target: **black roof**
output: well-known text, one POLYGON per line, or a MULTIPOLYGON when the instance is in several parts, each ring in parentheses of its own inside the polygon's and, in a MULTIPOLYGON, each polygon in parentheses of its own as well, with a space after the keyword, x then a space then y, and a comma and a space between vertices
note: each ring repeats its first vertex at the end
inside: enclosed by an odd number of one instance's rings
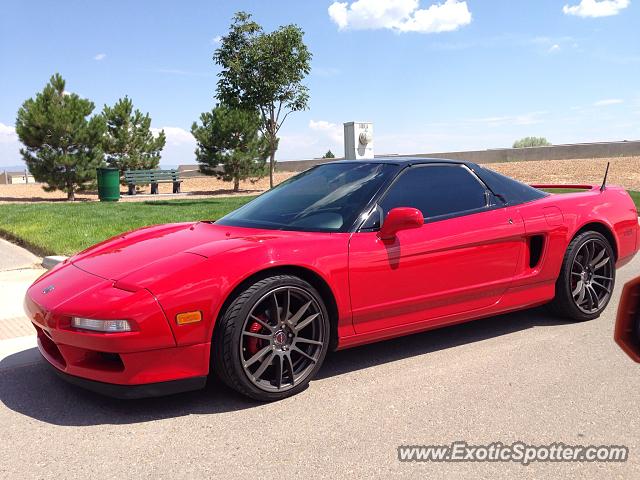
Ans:
POLYGON ((332 161, 326 163, 385 163, 404 166, 418 164, 441 163, 462 164, 470 167, 477 167, 478 165, 472 162, 461 160, 446 159, 442 158, 416 157, 392 156, 394 157, 377 157, 373 159, 347 160, 345 159, 332 161))
POLYGON ((393 157, 377 157, 373 159, 359 160, 339 160, 327 163, 384 163, 405 167, 413 165, 426 164, 441 164, 446 163, 451 164, 464 165, 474 172, 494 194, 499 195, 504 202, 509 205, 515 205, 524 203, 547 196, 549 194, 487 168, 485 168, 475 163, 462 160, 444 159, 440 158, 410 157, 393 157))

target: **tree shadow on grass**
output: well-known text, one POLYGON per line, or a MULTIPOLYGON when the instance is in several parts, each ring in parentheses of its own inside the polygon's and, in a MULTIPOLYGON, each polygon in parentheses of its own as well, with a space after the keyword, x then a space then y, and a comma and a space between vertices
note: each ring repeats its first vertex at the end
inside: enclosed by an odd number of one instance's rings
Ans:
MULTIPOLYGON (((83 426, 107 424, 131 424, 195 414, 215 414, 245 410, 262 405, 236 393, 216 380, 210 380, 204 390, 157 398, 124 401, 102 396, 68 384, 56 376, 32 348, 8 357, 0 363, 0 399, 7 408, 37 420, 56 425, 71 426, 83 426)), ((493 317, 464 324, 435 330, 329 354, 317 377, 324 379, 333 378, 338 383, 342 374, 376 366, 410 357, 458 347, 468 344, 536 327, 551 327, 565 322, 549 316, 543 309, 536 309, 527 311, 493 317)), ((295 401, 313 401, 312 396, 304 396, 295 401)), ((316 388, 311 381, 310 389, 316 388)))
POLYGON ((234 192, 233 189, 216 189, 218 190, 202 191, 191 191, 187 193, 190 195, 206 195, 213 196, 222 195, 226 195, 234 197, 239 197, 259 194, 265 191, 261 189, 243 189, 238 192, 234 192))
POLYGON ((29 197, 16 197, 0 196, 0 202, 23 203, 70 203, 68 204, 91 202, 95 201, 95 199, 78 197, 72 202, 64 198, 36 197, 35 196, 29 197))
MULTIPOLYGON (((136 202, 144 205, 153 206, 187 207, 200 206, 204 204, 213 205, 222 205, 227 204, 230 197, 218 198, 213 197, 211 198, 202 199, 168 200, 146 201, 142 202, 136 202)), ((244 198, 242 197, 232 197, 235 198, 244 198)), ((134 204, 134 201, 129 203, 134 204)))
MULTIPOLYGON (((176 197, 168 198, 160 196, 161 200, 154 200, 158 196, 152 195, 141 195, 145 200, 129 201, 125 203, 142 203, 146 205, 153 205, 157 206, 170 205, 191 205, 200 204, 203 202, 210 202, 216 200, 222 202, 237 198, 241 199, 247 197, 252 197, 264 192, 261 190, 243 190, 239 192, 235 192, 230 189, 222 189, 211 191, 192 191, 174 195, 176 197), (207 198, 189 199, 190 196, 206 197, 207 198)), ((124 195, 125 201, 132 196, 124 195)))

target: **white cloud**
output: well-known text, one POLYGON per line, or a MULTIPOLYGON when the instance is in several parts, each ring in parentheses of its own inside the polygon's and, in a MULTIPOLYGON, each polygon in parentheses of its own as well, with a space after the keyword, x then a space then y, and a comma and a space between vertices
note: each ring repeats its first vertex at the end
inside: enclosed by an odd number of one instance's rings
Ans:
POLYGON ((523 39, 519 42, 516 37, 512 42, 518 42, 524 45, 532 45, 542 53, 546 53, 550 54, 578 49, 579 45, 576 38, 569 36, 559 36, 555 37, 551 36, 534 36, 536 37, 523 39))
POLYGON ((310 120, 306 130, 281 134, 277 156, 280 160, 296 160, 312 158, 318 158, 329 150, 339 157, 343 155, 343 126, 323 120, 310 120))
POLYGON ((352 29, 356 30, 369 29, 389 29, 402 32, 436 33, 456 30, 461 27, 471 23, 472 15, 468 8, 466 1, 454 0, 447 0, 443 3, 434 4, 425 9, 421 9, 419 0, 356 0, 350 4, 346 2, 333 2, 328 9, 329 16, 337 25, 339 29, 352 29))
POLYGON ((98 53, 98 54, 94 56, 94 60, 99 61, 100 61, 106 58, 107 55, 104 53, 98 53))
POLYGON ((151 130, 154 135, 158 135, 160 131, 164 130, 165 136, 166 136, 167 144, 178 145, 182 145, 186 143, 191 144, 195 144, 195 140, 192 134, 188 131, 182 128, 178 127, 165 126, 160 128, 151 128, 151 130))
POLYGON ((0 122, 0 144, 6 144, 13 143, 19 141, 14 126, 6 125, 0 122))
POLYGON ((22 159, 19 152, 21 145, 20 143, 14 127, 0 122, 0 166, 13 166, 22 164, 22 159))
POLYGON ((604 99, 594 103, 593 105, 597 107, 607 106, 621 104, 625 102, 621 99, 604 99))
POLYGON ((310 120, 309 124, 309 128, 313 131, 322 133, 324 135, 334 143, 338 143, 342 144, 344 131, 343 126, 326 121, 322 120, 316 121, 310 120))
POLYGON ((184 164, 192 164, 196 163, 194 151, 196 147, 196 141, 192 134, 187 130, 180 127, 166 126, 159 128, 151 128, 152 133, 156 135, 163 129, 166 136, 166 143, 161 155, 161 164, 167 166, 172 166, 184 164))
POLYGON ((220 44, 222 41, 222 36, 218 35, 213 38, 212 37, 211 43, 215 45, 220 44))
POLYGON ((628 7, 630 3, 630 0, 581 0, 579 4, 575 5, 564 5, 563 12, 568 15, 572 15, 582 17, 601 17, 617 15, 622 10, 628 7))

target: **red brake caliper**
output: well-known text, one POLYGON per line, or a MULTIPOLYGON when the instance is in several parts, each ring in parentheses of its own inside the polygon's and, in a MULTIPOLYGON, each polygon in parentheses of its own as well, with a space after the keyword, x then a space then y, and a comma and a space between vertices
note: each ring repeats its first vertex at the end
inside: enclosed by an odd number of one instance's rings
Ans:
MULTIPOLYGON (((261 339, 253 337, 248 337, 246 347, 250 355, 257 353, 259 349, 259 342, 261 342, 261 339)), ((249 332, 254 333, 258 333, 262 329, 262 325, 257 322, 253 322, 249 328, 249 332)))

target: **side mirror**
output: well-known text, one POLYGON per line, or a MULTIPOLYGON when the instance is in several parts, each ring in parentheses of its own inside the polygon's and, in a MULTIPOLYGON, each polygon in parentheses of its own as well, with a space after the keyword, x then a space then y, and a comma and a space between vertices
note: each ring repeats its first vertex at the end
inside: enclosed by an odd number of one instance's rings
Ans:
POLYGON ((422 213, 418 209, 406 207, 399 207, 389 211, 377 236, 383 240, 390 240, 395 238, 397 232, 404 230, 418 228, 422 227, 424 223, 424 218, 422 213))

